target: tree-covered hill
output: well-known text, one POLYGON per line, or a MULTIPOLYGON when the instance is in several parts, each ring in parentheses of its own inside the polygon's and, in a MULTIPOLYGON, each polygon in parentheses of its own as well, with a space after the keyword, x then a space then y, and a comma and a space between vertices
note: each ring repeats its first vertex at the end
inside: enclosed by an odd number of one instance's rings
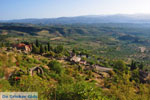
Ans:
POLYGON ((134 59, 141 60, 141 59, 147 62, 148 63, 149 58, 150 58, 148 54, 150 50, 149 43, 150 45, 150 41, 149 39, 150 35, 149 33, 150 29, 149 29, 148 25, 144 24, 82 24, 62 25, 41 25, 23 24, 5 23, 1 23, 0 26, 0 33, 1 37, 0 41, 2 42, 6 41, 12 43, 16 42, 17 41, 27 41, 32 42, 36 40, 38 38, 42 43, 46 43, 48 41, 52 42, 53 45, 62 44, 66 46, 66 47, 70 49, 76 47, 81 49, 85 49, 94 54, 102 56, 111 59, 123 59, 129 61, 127 60, 134 59), (141 54, 141 48, 145 48, 143 52, 141 54))

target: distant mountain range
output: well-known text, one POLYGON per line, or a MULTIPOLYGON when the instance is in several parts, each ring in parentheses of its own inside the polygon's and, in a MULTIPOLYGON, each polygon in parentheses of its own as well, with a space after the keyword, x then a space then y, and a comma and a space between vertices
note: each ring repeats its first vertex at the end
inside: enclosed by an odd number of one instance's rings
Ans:
POLYGON ((93 15, 83 16, 71 17, 67 17, 53 18, 49 18, 37 19, 31 18, 33 19, 25 19, 9 20, 1 20, 0 22, 16 23, 24 23, 39 24, 78 24, 76 23, 83 24, 93 24, 97 23, 95 24, 102 23, 150 23, 150 15, 138 14, 129 15, 125 14, 118 14, 116 15, 93 15))

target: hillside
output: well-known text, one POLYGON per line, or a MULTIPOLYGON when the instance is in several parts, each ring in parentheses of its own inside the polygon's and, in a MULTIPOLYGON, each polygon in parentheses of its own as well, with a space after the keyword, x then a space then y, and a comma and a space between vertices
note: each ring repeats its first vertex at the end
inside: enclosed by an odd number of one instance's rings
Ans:
POLYGON ((39 38, 40 42, 45 43, 48 41, 52 43, 53 45, 62 44, 69 49, 73 48, 80 47, 80 49, 85 49, 93 54, 104 57, 110 59, 123 59, 127 61, 130 61, 130 59, 135 59, 140 61, 141 59, 148 63, 150 62, 148 62, 150 58, 148 54, 150 50, 149 46, 150 42, 149 38, 150 36, 148 32, 150 30, 148 26, 142 24, 140 29, 138 25, 139 24, 129 24, 131 25, 125 24, 101 24, 93 25, 95 24, 87 25, 82 25, 78 24, 70 25, 59 25, 45 26, 41 25, 23 24, 6 24, 2 23, 1 22, 0 27, 1 42, 6 41, 12 43, 16 41, 25 41, 32 42, 39 38), (141 47, 147 49, 144 49, 144 52, 141 52, 141 47))
POLYGON ((0 48, 0 91, 4 92, 9 91, 29 92, 34 91, 38 92, 38 98, 41 100, 82 100, 87 99, 92 100, 114 100, 118 99, 119 100, 123 100, 122 98, 129 100, 133 99, 138 100, 142 99, 146 100, 150 99, 148 94, 150 89, 150 79, 149 72, 145 70, 146 66, 142 63, 137 62, 133 61, 129 64, 125 63, 124 61, 118 60, 112 60, 101 58, 97 58, 96 55, 91 55, 85 50, 78 50, 78 48, 71 50, 69 50, 61 45, 52 46, 52 43, 43 44, 37 40, 32 43, 25 42, 19 43, 15 45, 11 45, 8 47, 5 45, 0 48), (126 94, 131 94, 127 97, 126 94))
POLYGON ((31 24, 11 23, 1 23, 0 26, 0 92, 14 91, 29 92, 36 91, 40 100, 109 100, 149 100, 150 86, 150 54, 149 56, 150 48, 150 38, 149 29, 148 25, 144 24, 138 25, 140 24, 84 24, 62 25, 35 25, 31 24))

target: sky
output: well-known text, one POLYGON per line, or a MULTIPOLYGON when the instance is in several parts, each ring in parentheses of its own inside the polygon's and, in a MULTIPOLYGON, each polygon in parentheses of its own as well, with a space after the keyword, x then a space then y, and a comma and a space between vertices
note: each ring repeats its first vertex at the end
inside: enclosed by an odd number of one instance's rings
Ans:
POLYGON ((106 14, 104 15, 111 14, 150 14, 150 0, 0 0, 0 20, 20 19, 31 18, 47 18, 66 17, 74 16, 89 15, 97 15, 106 14))

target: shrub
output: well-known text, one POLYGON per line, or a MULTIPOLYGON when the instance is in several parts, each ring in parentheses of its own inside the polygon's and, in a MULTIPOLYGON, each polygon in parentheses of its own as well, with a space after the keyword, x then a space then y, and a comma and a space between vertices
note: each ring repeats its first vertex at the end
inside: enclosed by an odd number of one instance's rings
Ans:
POLYGON ((61 78, 59 78, 59 83, 62 84, 72 84, 74 81, 72 77, 68 75, 63 74, 65 75, 61 76, 61 78))
POLYGON ((36 59, 34 59, 34 63, 36 64, 40 64, 40 61, 36 59))
POLYGON ((64 68, 62 66, 58 61, 54 60, 52 61, 48 64, 48 65, 50 69, 54 71, 58 74, 62 74, 64 72, 64 68))
POLYGON ((124 73, 128 73, 128 69, 129 70, 125 63, 123 61, 119 60, 120 61, 116 61, 114 66, 115 70, 115 72, 116 72, 121 75, 124 73))
POLYGON ((34 63, 34 59, 32 58, 27 58, 28 63, 34 63))
POLYGON ((46 59, 42 59, 42 62, 45 64, 49 63, 48 62, 48 60, 46 59))
POLYGON ((0 79, 0 92, 3 92, 10 91, 11 87, 11 86, 7 80, 2 79, 1 81, 0 79))
POLYGON ((55 55, 56 54, 52 51, 50 51, 44 56, 50 57, 54 57, 55 55))
POLYGON ((88 73, 88 78, 92 78, 92 71, 90 69, 88 73))
POLYGON ((139 70, 137 69, 135 69, 133 70, 131 76, 132 74, 131 80, 133 80, 138 83, 140 82, 140 77, 139 70))
POLYGON ((61 77, 59 75, 54 72, 50 72, 48 75, 56 80, 57 80, 61 77))
POLYGON ((0 66, 2 66, 2 61, 0 61, 0 66))
POLYGON ((32 76, 22 76, 20 80, 20 84, 16 86, 21 90, 19 91, 26 92, 36 92, 34 91, 38 92, 39 100, 49 100, 48 97, 49 99, 48 95, 49 97, 51 87, 51 83, 46 80, 44 80, 41 78, 35 75, 35 76, 30 77, 32 76))
POLYGON ((56 89, 56 90, 52 92, 51 96, 52 98, 56 98, 56 100, 110 100, 107 97, 103 96, 100 88, 98 88, 93 84, 92 84, 85 82, 79 82, 75 84, 67 84, 59 85, 56 89))
POLYGON ((4 76, 4 72, 0 67, 0 78, 3 78, 4 76))
POLYGON ((109 72, 108 70, 108 74, 110 75, 110 77, 114 76, 115 72, 111 70, 109 72))
POLYGON ((62 45, 58 45, 55 49, 55 51, 54 49, 55 53, 62 53, 64 51, 64 47, 62 45))

